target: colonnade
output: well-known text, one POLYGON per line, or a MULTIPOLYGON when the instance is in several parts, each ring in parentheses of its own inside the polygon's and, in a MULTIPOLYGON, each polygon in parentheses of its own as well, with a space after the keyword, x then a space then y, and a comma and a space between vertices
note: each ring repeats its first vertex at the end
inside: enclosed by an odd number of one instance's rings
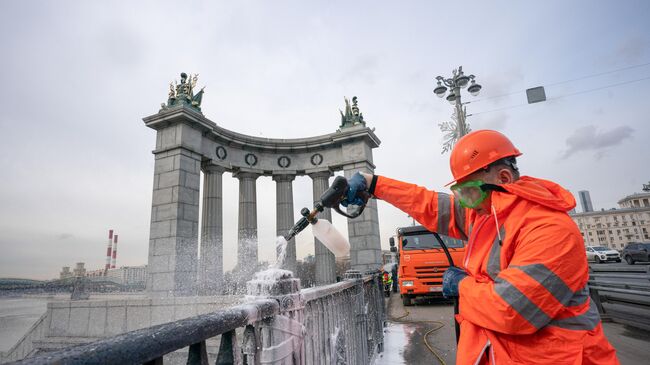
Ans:
MULTIPOLYGON (((203 167, 204 181, 200 252, 199 275, 200 286, 199 293, 212 294, 220 291, 223 277, 223 199, 222 180, 225 169, 215 166, 203 167)), ((238 224, 237 269, 245 275, 251 274, 251 270, 256 267, 258 260, 257 202, 256 187, 257 178, 262 175, 251 173, 236 173, 232 175, 239 180, 239 205, 238 224)), ((276 235, 283 236, 294 226, 293 182, 297 175, 285 174, 272 175, 276 185, 276 235)), ((315 239, 316 284, 328 284, 336 281, 336 270, 335 256, 319 241, 315 239)), ((313 198, 315 203, 329 186, 329 178, 334 174, 326 171, 309 175, 313 184, 313 198)), ((283 268, 292 271, 296 270, 296 246, 294 237, 287 244, 283 268)), ((318 217, 331 221, 331 209, 326 209, 318 217)))
MULTIPOLYGON (((147 291, 154 297, 219 294, 223 289, 223 256, 224 248, 223 229, 223 172, 228 172, 239 181, 238 215, 237 270, 245 277, 258 266, 258 222, 256 181, 262 176, 271 176, 276 185, 276 234, 285 235, 294 223, 293 182, 297 176, 309 176, 312 180, 314 203, 329 186, 329 180, 335 171, 343 171, 348 178, 355 171, 373 172, 372 151, 380 143, 373 131, 360 122, 344 124, 336 132, 314 137, 295 139, 270 139, 243 135, 224 129, 206 118, 195 108, 185 105, 161 109, 157 114, 144 118, 145 125, 157 131, 154 171, 151 224, 149 244, 149 263, 147 271, 147 291), (203 172, 203 189, 200 185, 200 172, 203 172), (199 237, 199 216, 201 216, 201 237, 199 237), (198 210, 202 200, 202 211, 198 210)), ((350 260, 351 268, 359 271, 376 270, 381 266, 381 253, 376 202, 371 200, 361 216, 348 222, 349 239, 351 244, 350 260)), ((336 264, 334 255, 316 240, 315 245, 316 285, 335 283, 336 264)), ((296 254, 295 239, 288 243, 284 268, 292 270, 296 269, 296 254)), ((331 221, 331 213, 328 209, 319 216, 331 221)))

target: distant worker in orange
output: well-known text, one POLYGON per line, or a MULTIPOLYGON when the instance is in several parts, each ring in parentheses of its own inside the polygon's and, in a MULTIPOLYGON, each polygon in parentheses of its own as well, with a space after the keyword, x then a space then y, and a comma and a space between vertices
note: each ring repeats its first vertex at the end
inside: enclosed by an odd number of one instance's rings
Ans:
POLYGON ((450 165, 453 176, 452 195, 431 191, 419 186, 383 177, 357 173, 350 178, 349 200, 353 201, 358 191, 366 189, 377 198, 388 202, 407 213, 431 231, 468 241, 463 268, 452 267, 444 273, 443 292, 447 297, 459 296, 460 311, 456 318, 461 327, 457 355, 457 364, 619 364, 615 351, 604 335, 598 311, 590 299, 587 284, 589 274, 583 239, 576 225, 566 212, 575 207, 575 199, 568 191, 551 181, 520 175, 515 158, 522 154, 504 134, 489 130, 477 130, 461 138, 450 155, 450 165))

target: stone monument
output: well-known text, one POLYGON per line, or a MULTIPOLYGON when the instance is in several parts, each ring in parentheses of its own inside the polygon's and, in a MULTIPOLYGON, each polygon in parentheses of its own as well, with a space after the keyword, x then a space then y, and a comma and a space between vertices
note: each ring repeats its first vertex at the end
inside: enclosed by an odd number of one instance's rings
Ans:
MULTIPOLYGON (((356 97, 352 97, 352 105, 346 97, 345 113, 341 111, 342 121, 337 131, 321 136, 293 139, 272 139, 243 135, 221 127, 203 115, 200 108, 204 89, 194 94, 198 76, 182 73, 180 83, 171 83, 168 100, 156 114, 144 118, 145 125, 156 130, 155 162, 147 285, 147 290, 151 296, 184 296, 197 294, 212 295, 221 292, 224 248, 222 221, 223 214, 222 185, 223 172, 228 172, 239 180, 238 259, 237 267, 241 269, 256 267, 257 261, 257 208, 256 179, 261 176, 271 176, 276 183, 276 203, 277 235, 284 235, 293 225, 296 212, 293 202, 292 183, 296 176, 312 177, 314 201, 329 187, 329 178, 337 171, 344 171, 346 177, 359 170, 373 173, 372 149, 379 146, 380 141, 371 129, 367 128, 356 97), (202 216, 201 239, 199 244, 199 213, 202 216), (203 172, 204 186, 200 193, 200 172, 203 172), (203 199, 203 211, 199 212, 199 199, 203 199), (201 260, 197 262, 199 249, 201 260)), ((348 223, 351 246, 351 268, 362 271, 378 269, 382 263, 376 202, 371 201, 362 216, 348 223)), ((335 282, 335 257, 317 240, 315 246, 317 285, 335 282)), ((284 269, 294 270, 296 261, 295 240, 288 243, 284 269)), ((331 220, 331 212, 321 214, 322 218, 331 220)))

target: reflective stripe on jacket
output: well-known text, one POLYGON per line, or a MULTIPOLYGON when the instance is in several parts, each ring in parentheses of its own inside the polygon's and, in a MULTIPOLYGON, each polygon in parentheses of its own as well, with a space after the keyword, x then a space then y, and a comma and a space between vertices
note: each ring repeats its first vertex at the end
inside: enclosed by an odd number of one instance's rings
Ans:
POLYGON ((463 264, 469 276, 460 282, 460 313, 456 318, 462 328, 457 354, 457 364, 478 364, 487 362, 501 364, 618 364, 614 350, 603 335, 597 310, 590 301, 587 283, 589 274, 583 240, 578 228, 566 212, 575 206, 575 200, 569 192, 553 182, 524 176, 515 183, 501 185, 507 192, 492 192, 491 200, 496 214, 479 216, 473 210, 461 208, 452 195, 430 191, 425 188, 379 176, 374 192, 375 196, 390 203, 410 215, 429 230, 468 241, 463 264))

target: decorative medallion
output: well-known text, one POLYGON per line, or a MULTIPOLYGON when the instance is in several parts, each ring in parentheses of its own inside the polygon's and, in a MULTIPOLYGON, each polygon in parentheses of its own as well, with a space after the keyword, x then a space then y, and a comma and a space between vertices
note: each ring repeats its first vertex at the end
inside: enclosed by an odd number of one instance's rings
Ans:
POLYGON ((253 154, 249 153, 247 154, 246 154, 244 159, 247 165, 248 164, 250 166, 254 166, 257 164, 258 160, 256 156, 253 154))
POLYGON ((216 155, 219 160, 225 160, 227 156, 227 152, 225 148, 222 146, 218 146, 216 149, 216 155))
POLYGON ((312 165, 318 166, 319 165, 323 162, 323 156, 319 153, 317 153, 311 156, 311 161, 312 165))
POLYGON ((291 159, 287 156, 282 156, 278 158, 277 162, 280 167, 285 168, 289 167, 291 164, 291 159))

